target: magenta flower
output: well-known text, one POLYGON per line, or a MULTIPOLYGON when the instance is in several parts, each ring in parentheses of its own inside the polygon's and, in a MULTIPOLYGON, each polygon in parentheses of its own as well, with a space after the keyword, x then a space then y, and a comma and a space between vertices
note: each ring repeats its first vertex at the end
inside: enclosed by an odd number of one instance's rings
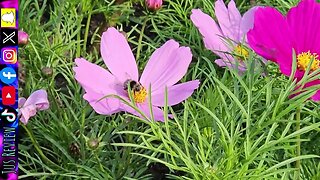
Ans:
POLYGON ((137 64, 125 37, 114 28, 109 28, 102 36, 100 49, 102 57, 109 71, 97 65, 91 63, 82 58, 75 59, 77 67, 74 68, 76 80, 82 85, 86 92, 84 97, 98 114, 109 115, 122 111, 128 112, 141 117, 141 115, 132 108, 128 106, 118 99, 113 97, 103 98, 108 95, 117 95, 129 101, 128 88, 128 84, 132 90, 131 92, 137 106, 146 116, 151 117, 148 103, 148 99, 151 95, 152 103, 152 109, 155 120, 164 121, 163 111, 159 107, 165 106, 165 89, 167 86, 168 92, 168 105, 172 106, 177 104, 188 98, 199 85, 199 81, 195 80, 184 83, 176 84, 186 73, 192 58, 190 48, 186 47, 179 47, 179 44, 173 40, 168 41, 153 53, 144 70, 139 80, 137 64), (148 94, 150 85, 151 87, 151 94, 148 94))
POLYGON ((204 43, 206 48, 210 50, 221 58, 214 61, 218 66, 223 67, 237 68, 241 71, 245 71, 246 67, 244 60, 249 56, 249 52, 246 48, 247 43, 246 38, 246 34, 248 30, 252 28, 253 24, 253 16, 255 11, 258 7, 254 7, 247 11, 242 17, 233 0, 230 1, 227 8, 223 1, 224 0, 216 0, 214 9, 219 25, 208 15, 204 13, 199 9, 192 9, 191 19, 194 24, 199 30, 203 37, 204 43), (235 57, 231 56, 234 55, 235 57))
POLYGON ((19 98, 18 104, 19 108, 19 112, 20 120, 22 123, 27 124, 30 117, 35 116, 37 111, 45 110, 49 108, 49 102, 47 97, 47 93, 46 91, 41 89, 34 92, 30 95, 28 99, 23 98, 19 98))
MULTIPOLYGON (((299 81, 303 76, 308 66, 312 59, 314 60, 311 66, 311 71, 314 71, 320 68, 320 35, 319 31, 320 25, 320 4, 313 0, 302 0, 297 6, 290 9, 286 17, 282 15, 279 11, 271 7, 260 8, 256 11, 254 21, 254 28, 248 32, 248 38, 249 44, 255 52, 265 58, 277 63, 280 67, 281 72, 286 76, 290 76, 292 69, 292 49, 294 49, 297 55, 297 69, 295 76, 299 81)), ((309 87, 315 85, 320 84, 320 80, 316 80, 306 84, 305 87, 309 87)), ((318 91, 311 99, 316 101, 320 101, 320 91, 318 91)))
POLYGON ((18 44, 20 45, 24 45, 28 44, 28 41, 29 35, 25 32, 21 30, 19 30, 18 33, 18 44))
POLYGON ((164 0, 146 0, 146 4, 149 9, 153 10, 157 10, 161 8, 163 1, 164 0))

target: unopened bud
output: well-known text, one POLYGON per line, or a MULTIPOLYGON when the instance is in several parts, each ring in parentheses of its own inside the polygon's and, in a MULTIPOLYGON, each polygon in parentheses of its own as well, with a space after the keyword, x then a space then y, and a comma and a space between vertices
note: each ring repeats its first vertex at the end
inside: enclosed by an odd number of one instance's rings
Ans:
POLYGON ((28 40, 29 36, 26 32, 22 31, 18 31, 18 44, 20 45, 24 45, 28 44, 28 40))
POLYGON ((48 67, 44 67, 43 69, 42 67, 42 73, 46 76, 50 76, 54 73, 53 72, 52 68, 48 67))
POLYGON ((91 138, 88 142, 88 146, 89 148, 94 150, 95 149, 99 147, 99 143, 100 143, 98 139, 94 138, 92 140, 91 138))
POLYGON ((149 9, 152 10, 157 10, 161 8, 163 1, 164 0, 146 0, 146 4, 149 9))

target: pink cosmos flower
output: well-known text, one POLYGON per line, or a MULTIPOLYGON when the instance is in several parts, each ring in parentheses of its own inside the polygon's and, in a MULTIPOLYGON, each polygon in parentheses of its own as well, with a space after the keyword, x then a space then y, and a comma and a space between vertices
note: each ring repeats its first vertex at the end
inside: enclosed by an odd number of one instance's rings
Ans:
POLYGON ((216 0, 214 9, 219 25, 208 15, 204 13, 199 9, 192 9, 191 19, 194 24, 199 30, 203 37, 204 43, 206 48, 210 50, 221 58, 214 61, 218 66, 222 67, 226 66, 232 68, 237 68, 241 71, 245 71, 246 67, 244 60, 249 56, 249 52, 245 47, 247 43, 246 38, 246 34, 248 30, 252 28, 253 24, 253 16, 257 8, 258 7, 254 7, 247 11, 242 17, 233 0, 230 1, 227 8, 223 0, 216 0), (236 56, 234 58, 232 54, 236 56))
MULTIPOLYGON (((294 76, 299 80, 302 78, 311 60, 314 59, 310 70, 314 71, 320 68, 320 35, 319 31, 320 27, 320 3, 318 3, 314 0, 303 0, 295 7, 291 8, 286 16, 284 16, 274 8, 270 7, 260 8, 256 11, 254 19, 254 28, 248 32, 248 42, 255 52, 265 58, 277 63, 280 67, 281 72, 286 76, 290 76, 292 69, 292 49, 294 49, 297 55, 297 70, 294 76)), ((320 80, 316 80, 306 84, 303 88, 315 85, 320 84, 320 80)), ((320 89, 311 99, 315 101, 320 101, 320 89)))
POLYGON ((22 123, 27 124, 30 117, 35 116, 37 111, 45 110, 49 108, 49 102, 47 97, 47 93, 46 91, 41 89, 34 92, 30 95, 28 99, 23 98, 19 98, 18 104, 19 108, 19 112, 20 120, 22 123))
POLYGON ((153 10, 157 10, 161 8, 163 1, 164 0, 146 0, 146 4, 149 9, 153 10))
POLYGON ((77 67, 74 68, 76 80, 80 83, 86 92, 84 97, 98 114, 109 115, 122 111, 128 112, 141 117, 141 115, 132 108, 128 106, 118 99, 113 97, 103 98, 108 95, 117 95, 129 101, 128 89, 128 85, 131 87, 134 100, 137 106, 146 116, 151 117, 148 103, 148 99, 151 95, 152 103, 152 109, 155 120, 164 121, 163 111, 159 107, 165 106, 165 89, 167 86, 168 94, 168 106, 175 105, 188 98, 199 85, 199 80, 190 81, 185 83, 176 84, 186 73, 192 58, 190 48, 186 47, 179 47, 179 44, 173 40, 168 41, 153 53, 144 70, 140 78, 139 78, 137 65, 126 38, 114 28, 110 28, 102 34, 101 45, 101 54, 105 64, 107 65, 109 71, 97 65, 93 64, 82 58, 77 58, 75 61, 77 67), (148 94, 150 85, 151 87, 151 94, 148 94))

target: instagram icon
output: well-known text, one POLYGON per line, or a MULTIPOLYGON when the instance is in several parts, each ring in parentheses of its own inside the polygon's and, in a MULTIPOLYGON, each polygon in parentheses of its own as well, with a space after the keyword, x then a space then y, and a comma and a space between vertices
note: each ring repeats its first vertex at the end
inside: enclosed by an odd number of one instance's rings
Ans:
POLYGON ((15 64, 17 61, 17 52, 16 48, 3 48, 1 52, 2 58, 2 64, 15 64))

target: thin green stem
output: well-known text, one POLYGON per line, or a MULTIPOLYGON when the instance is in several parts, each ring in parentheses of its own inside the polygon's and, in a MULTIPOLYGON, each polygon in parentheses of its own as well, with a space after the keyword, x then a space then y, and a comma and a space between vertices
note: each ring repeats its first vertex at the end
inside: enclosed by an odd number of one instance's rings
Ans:
MULTIPOLYGON (((296 131, 299 131, 301 127, 300 124, 301 124, 300 115, 301 111, 301 107, 298 107, 296 110, 296 131)), ((300 179, 300 172, 301 162, 299 158, 296 162, 296 174, 295 179, 298 180, 300 179)), ((300 135, 297 136, 297 142, 296 155, 298 158, 301 154, 301 146, 300 135)))
POLYGON ((142 41, 144 33, 145 28, 148 20, 148 17, 146 17, 146 18, 141 29, 139 38, 138 43, 136 58, 136 62, 138 60, 140 56, 140 52, 142 48, 142 41))
POLYGON ((21 126, 25 129, 25 130, 30 138, 32 142, 32 143, 39 154, 43 160, 49 163, 50 163, 56 167, 59 167, 57 168, 61 169, 61 167, 57 165, 49 159, 44 154, 39 145, 35 139, 33 135, 28 128, 24 125, 21 126))
POLYGON ((88 17, 85 31, 84 38, 84 42, 83 47, 85 53, 86 51, 87 44, 88 38, 89 30, 90 26, 91 18, 92 15, 90 10, 88 17))

